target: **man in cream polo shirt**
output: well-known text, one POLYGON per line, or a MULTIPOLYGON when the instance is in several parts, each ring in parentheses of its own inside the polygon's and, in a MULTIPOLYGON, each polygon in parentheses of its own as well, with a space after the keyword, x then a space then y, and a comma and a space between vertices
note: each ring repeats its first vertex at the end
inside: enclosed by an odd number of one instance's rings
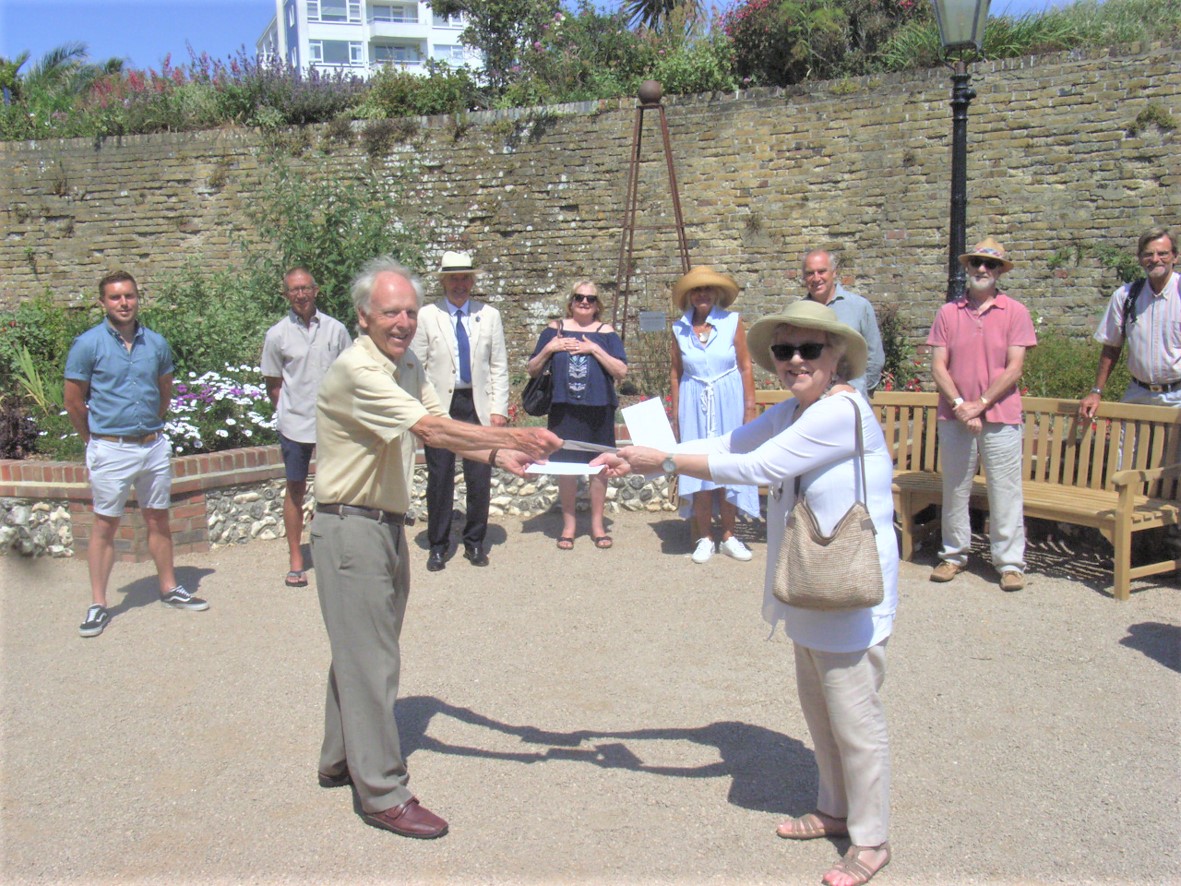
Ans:
POLYGON ((520 475, 531 461, 540 460, 561 445, 561 440, 543 428, 496 428, 456 421, 446 415, 415 354, 410 349, 422 300, 422 285, 409 271, 388 257, 371 260, 351 285, 361 336, 333 364, 322 382, 317 405, 317 510, 311 526, 311 542, 318 575, 317 588, 332 655, 327 688, 324 737, 317 774, 321 787, 355 786, 365 823, 405 836, 426 839, 444 835, 447 822, 421 805, 407 787, 408 777, 394 714, 400 671, 399 639, 409 591, 409 566, 404 531, 417 440, 520 475))
POLYGON ((260 367, 276 414, 279 440, 285 468, 284 526, 289 548, 289 570, 285 578, 286 587, 307 587, 302 550, 303 507, 315 438, 315 406, 320 384, 331 363, 352 343, 344 324, 316 309, 316 299, 319 289, 309 270, 295 266, 284 275, 283 293, 290 306, 287 315, 266 332, 260 367))

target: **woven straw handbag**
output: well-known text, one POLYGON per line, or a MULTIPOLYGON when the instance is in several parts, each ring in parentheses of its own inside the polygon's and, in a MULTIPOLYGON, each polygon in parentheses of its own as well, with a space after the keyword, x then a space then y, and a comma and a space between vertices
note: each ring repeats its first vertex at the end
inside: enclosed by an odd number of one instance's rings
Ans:
POLYGON ((787 519, 783 541, 778 556, 772 591, 778 600, 794 607, 817 610, 850 610, 875 606, 884 599, 883 577, 876 541, 876 531, 866 505, 866 475, 860 411, 855 403, 851 403, 856 413, 856 450, 861 479, 861 498, 854 502, 828 536, 821 532, 814 514, 800 490, 799 476, 795 478, 796 502, 787 519))

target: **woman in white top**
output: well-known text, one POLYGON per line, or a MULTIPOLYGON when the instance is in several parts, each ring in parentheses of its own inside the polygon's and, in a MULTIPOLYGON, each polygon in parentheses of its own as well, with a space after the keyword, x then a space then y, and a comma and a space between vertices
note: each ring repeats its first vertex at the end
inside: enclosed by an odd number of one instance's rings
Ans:
POLYGON ((816 810, 778 825, 777 835, 789 839, 849 836, 852 846, 822 878, 830 886, 854 886, 867 881, 890 860, 888 833, 890 765, 884 709, 879 693, 885 674, 885 651, 897 604, 898 553, 893 527, 892 460, 880 427, 867 401, 842 381, 864 372, 867 344, 857 332, 839 321, 829 307, 800 300, 783 312, 757 321, 747 335, 752 360, 776 374, 793 397, 725 436, 679 444, 674 455, 643 447, 627 447, 599 458, 613 476, 662 470, 728 483, 767 485, 773 490, 768 503, 768 550, 763 617, 775 627, 781 620, 794 645, 798 694, 813 741, 820 774, 816 810), (771 592, 786 519, 795 502, 794 480, 797 476, 821 527, 828 534, 856 499, 865 500, 875 527, 885 598, 875 607, 844 611, 803 610, 780 603, 771 592), (861 415, 867 489, 861 491, 856 456, 853 404, 861 415))

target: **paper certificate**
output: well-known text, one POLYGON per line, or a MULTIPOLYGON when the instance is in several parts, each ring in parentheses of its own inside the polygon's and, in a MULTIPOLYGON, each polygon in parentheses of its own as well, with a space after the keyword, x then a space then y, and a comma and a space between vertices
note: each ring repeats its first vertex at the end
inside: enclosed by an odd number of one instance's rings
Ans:
POLYGON ((525 470, 525 474, 541 474, 573 476, 587 476, 599 473, 603 470, 603 466, 592 466, 588 464, 575 462, 547 462, 530 464, 525 470))
POLYGON ((633 445, 645 446, 668 452, 674 451, 677 446, 673 432, 662 402, 659 398, 651 398, 623 409, 622 414, 633 445))

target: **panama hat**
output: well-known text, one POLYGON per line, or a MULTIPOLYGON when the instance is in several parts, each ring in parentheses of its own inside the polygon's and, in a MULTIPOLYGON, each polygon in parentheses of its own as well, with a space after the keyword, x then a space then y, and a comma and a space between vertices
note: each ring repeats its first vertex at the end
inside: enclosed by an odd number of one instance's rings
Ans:
POLYGON ((457 274, 474 274, 475 270, 469 253, 450 251, 445 251, 442 256, 438 275, 457 274))
POLYGON ((959 261, 964 268, 969 268, 969 260, 973 257, 998 261, 1002 267, 1002 273, 1011 270, 1015 264, 1005 257, 1005 248, 990 236, 981 241, 970 251, 959 256, 959 261))
POLYGON ((771 354, 770 349, 776 328, 782 325, 821 331, 841 338, 846 346, 844 358, 847 362, 850 377, 855 378, 864 374, 867 361, 867 346, 863 337, 854 329, 839 321, 833 309, 810 300, 804 299, 795 302, 782 312, 766 316, 755 322, 747 334, 748 352, 758 365, 775 374, 776 366, 771 354))
POLYGON ((716 287, 722 291, 717 303, 719 307, 726 308, 736 300, 739 290, 738 286, 733 279, 717 272, 707 266, 697 266, 681 277, 674 285, 672 293, 672 304, 683 312, 687 306, 687 295, 693 289, 701 287, 716 287))

